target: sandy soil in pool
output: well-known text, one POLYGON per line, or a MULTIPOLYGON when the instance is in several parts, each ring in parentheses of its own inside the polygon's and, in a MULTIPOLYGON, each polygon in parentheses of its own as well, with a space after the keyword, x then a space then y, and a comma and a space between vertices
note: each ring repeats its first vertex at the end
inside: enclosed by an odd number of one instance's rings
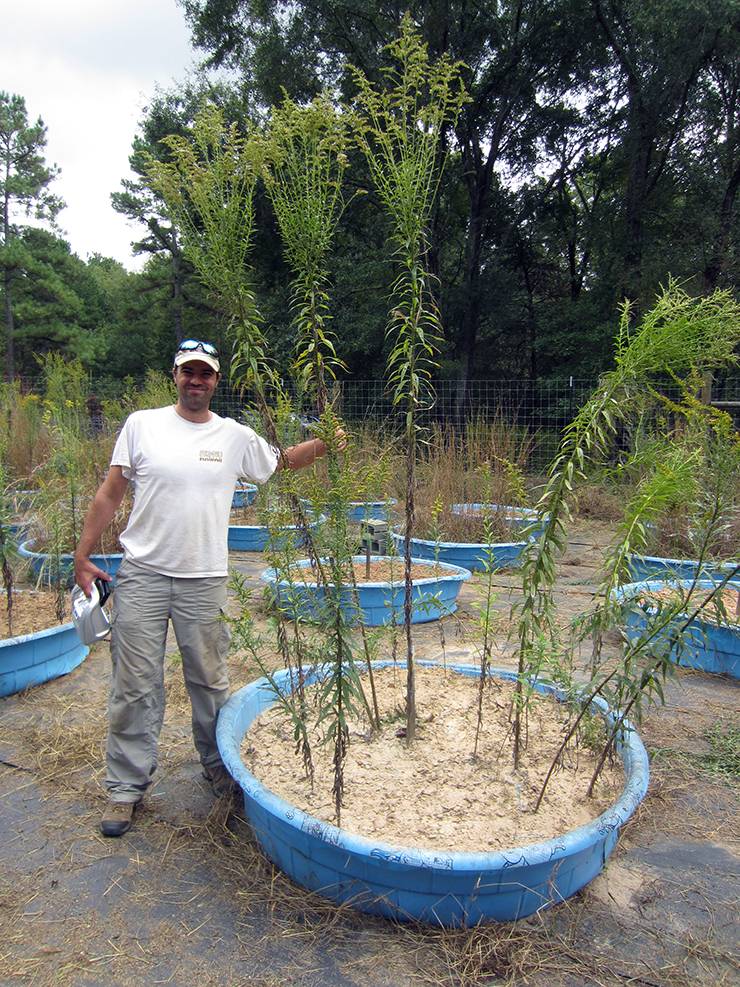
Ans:
MULTIPOLYGON (((488 851, 513 847, 550 838, 591 821, 611 804, 625 785, 621 761, 608 768, 590 800, 585 793, 598 756, 585 745, 571 751, 554 775, 538 812, 532 811, 543 780, 565 731, 566 709, 551 699, 536 697, 530 706, 527 749, 517 772, 512 768, 510 711, 513 689, 509 683, 491 679, 484 690, 482 726, 476 757, 474 753, 478 703, 478 680, 441 669, 417 668, 418 737, 410 747, 402 735, 406 669, 388 669, 376 674, 376 687, 383 725, 379 736, 372 737, 366 718, 354 717, 350 725, 350 744, 344 772, 345 791, 341 827, 382 842, 440 850, 488 851)), ((333 743, 322 744, 318 727, 312 734, 315 779, 312 792, 295 752, 292 726, 275 706, 261 716, 243 740, 244 762, 269 789, 318 818, 335 823, 332 783, 333 743)), ((315 704, 315 689, 307 691, 309 704, 315 704)))
MULTIPOLYGON (((49 591, 37 591, 29 589, 13 593, 12 614, 12 632, 8 618, 5 592, 0 595, 0 640, 13 636, 38 632, 56 626, 60 623, 56 611, 56 593, 49 591)), ((66 590, 63 595, 64 611, 63 624, 71 619, 69 604, 69 594, 66 590)))

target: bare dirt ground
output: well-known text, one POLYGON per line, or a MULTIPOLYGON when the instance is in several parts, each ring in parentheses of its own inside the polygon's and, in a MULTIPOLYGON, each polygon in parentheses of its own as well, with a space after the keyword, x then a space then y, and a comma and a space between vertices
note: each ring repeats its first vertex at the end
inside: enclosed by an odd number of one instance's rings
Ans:
MULTIPOLYGON (((604 873, 569 902, 520 922, 454 932, 392 923, 336 908, 292 885, 260 855, 238 806, 214 802, 199 770, 191 742, 188 707, 175 652, 169 656, 166 679, 169 701, 155 783, 129 834, 117 841, 98 835, 109 657, 107 644, 100 644, 75 673, 0 702, 0 985, 227 985, 231 987, 392 987, 530 984, 536 987, 727 985, 740 983, 737 946, 738 868, 738 786, 712 769, 710 732, 740 726, 740 685, 726 678, 681 670, 666 692, 666 706, 649 714, 640 731, 652 755, 650 791, 640 810, 624 831, 604 873)), ((559 568, 558 601, 564 623, 592 601, 608 528, 594 521, 579 524, 559 568)), ((464 587, 459 615, 438 624, 419 625, 415 633, 419 656, 471 659, 475 651, 469 629, 481 576, 464 587)), ((501 628, 495 663, 511 667, 513 649, 504 636, 511 599, 516 598, 516 573, 496 576, 501 628)), ((233 555, 233 564, 255 583, 263 565, 259 557, 233 555)), ((234 689, 254 676, 254 671, 235 658, 231 669, 234 689)))

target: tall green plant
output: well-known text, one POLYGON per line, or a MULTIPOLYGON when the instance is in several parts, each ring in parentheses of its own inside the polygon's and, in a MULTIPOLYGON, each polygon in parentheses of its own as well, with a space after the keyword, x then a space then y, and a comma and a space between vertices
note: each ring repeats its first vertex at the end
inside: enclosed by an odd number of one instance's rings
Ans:
MULTIPOLYGON (((235 125, 227 126, 219 110, 207 106, 197 115, 190 138, 167 137, 171 162, 149 161, 151 186, 161 194, 181 234, 184 250, 221 309, 229 316, 234 340, 230 377, 243 393, 252 388, 267 437, 284 457, 280 431, 273 407, 288 406, 281 379, 271 360, 251 282, 248 260, 255 230, 254 197, 258 176, 264 172, 268 144, 256 129, 242 135, 235 125)), ((347 737, 346 717, 356 678, 340 603, 340 559, 331 557, 327 568, 312 547, 310 527, 304 510, 291 484, 286 481, 293 509, 309 547, 309 555, 329 596, 336 595, 332 641, 334 646, 332 688, 323 694, 336 713, 330 733, 335 741, 335 795, 338 816, 341 809, 342 785, 341 769, 347 737)), ((324 360, 326 333, 314 317, 322 312, 320 307, 298 316, 307 329, 297 358, 298 366, 320 366, 322 375, 327 366, 336 365, 329 343, 329 356, 324 360)), ((316 265, 309 272, 302 266, 308 256, 321 266, 326 246, 306 247, 295 238, 301 231, 286 225, 295 263, 296 291, 313 278, 315 300, 325 284, 316 285, 316 265)), ((336 420, 328 403, 322 416, 322 437, 331 450, 336 450, 336 420)), ((278 647, 287 665, 292 659, 292 645, 280 614, 277 625, 278 647)), ((289 154, 284 143, 274 157, 285 165, 289 154)), ((300 636, 294 640, 299 661, 303 646, 300 636)), ((294 194, 286 185, 283 195, 294 194)))
POLYGON ((481 634, 480 657, 480 673, 479 677, 475 736, 473 757, 477 757, 480 736, 483 720, 483 707, 484 691, 489 680, 491 663, 492 640, 496 617, 494 607, 493 578, 499 567, 495 557, 493 546, 496 539, 496 528, 490 494, 492 479, 490 465, 486 465, 481 471, 485 496, 483 506, 483 521, 485 548, 482 555, 484 575, 484 593, 482 602, 476 606, 478 613, 478 627, 481 634))
POLYGON ((12 562, 15 556, 15 544, 10 535, 9 525, 12 519, 12 503, 8 481, 8 473, 6 465, 7 447, 7 435, 3 433, 0 437, 0 570, 6 601, 6 611, 9 637, 12 637, 13 597, 14 580, 12 562))
POLYGON ((43 402, 45 419, 69 434, 82 435, 86 420, 86 401, 90 391, 89 374, 79 359, 67 360, 61 353, 51 352, 37 358, 42 373, 44 385, 43 402))
POLYGON ((164 162, 151 157, 147 161, 148 182, 153 190, 162 196, 174 225, 179 231, 183 249, 220 310, 229 318, 233 349, 230 373, 232 381, 242 392, 253 388, 269 441, 277 442, 275 423, 269 408, 268 393, 281 390, 279 377, 269 356, 262 321, 254 291, 252 269, 249 260, 256 230, 255 195, 265 158, 265 143, 256 127, 242 133, 235 123, 227 124, 221 109, 206 104, 197 115, 189 136, 172 135, 164 139, 170 153, 170 161, 164 162))
MULTIPOLYGON (((692 298, 676 284, 669 284, 637 327, 632 326, 629 304, 623 307, 618 333, 615 369, 602 377, 601 382, 566 431, 537 508, 544 520, 543 533, 528 551, 523 567, 523 600, 519 606, 518 637, 519 650, 514 721, 514 764, 518 766, 522 746, 528 682, 542 671, 542 640, 555 641, 553 589, 557 554, 564 549, 576 485, 585 479, 588 467, 605 456, 620 424, 629 421, 643 406, 646 396, 660 397, 666 378, 673 382, 691 381, 704 370, 733 364, 736 360, 735 350, 740 340, 740 307, 728 292, 716 292, 707 298, 692 298)), ((614 548, 605 584, 612 585, 625 556, 625 544, 614 548)), ((623 538, 631 539, 651 500, 636 508, 623 538)), ((639 674, 637 691, 648 688, 655 679, 639 674)))
POLYGON ((391 240, 399 272, 392 286, 392 307, 387 336, 391 347, 386 366, 394 404, 403 409, 405 417, 406 459, 405 591, 404 605, 407 671, 407 742, 414 741, 416 726, 415 684, 411 623, 412 601, 411 550, 415 513, 414 500, 417 451, 422 431, 418 412, 434 400, 432 382, 442 329, 426 260, 427 232, 444 162, 442 143, 445 130, 453 125, 466 98, 458 65, 445 56, 433 61, 407 13, 403 19, 399 38, 386 47, 391 63, 382 69, 383 81, 376 87, 360 69, 352 69, 357 89, 357 139, 367 161, 373 183, 391 223, 391 240))
MULTIPOLYGON (((319 416, 317 432, 328 445, 327 470, 329 483, 328 514, 328 558, 324 564, 315 552, 317 578, 325 585, 326 623, 332 643, 328 647, 331 671, 321 691, 321 722, 325 725, 327 738, 334 744, 334 796, 336 817, 340 820, 344 786, 343 771, 348 741, 347 714, 358 696, 364 695, 355 666, 345 611, 344 581, 355 582, 347 526, 348 489, 334 437, 340 424, 328 399, 327 378, 333 379, 344 364, 338 358, 330 328, 327 257, 343 206, 342 179, 347 163, 347 125, 325 96, 302 108, 286 97, 280 107, 273 110, 268 131, 269 162, 266 172, 266 184, 275 212, 285 252, 292 274, 291 292, 296 342, 294 368, 300 387, 314 396, 319 416)), ((372 673, 363 634, 368 670, 372 673)))
POLYGON ((328 514, 323 564, 315 553, 317 578, 325 584, 325 621, 331 640, 329 647, 332 672, 321 694, 321 702, 330 704, 320 717, 323 723, 330 715, 328 734, 335 743, 334 788, 336 815, 340 817, 346 744, 346 715, 354 698, 361 697, 373 727, 379 725, 368 635, 361 625, 361 637, 374 705, 368 705, 355 667, 347 620, 345 582, 356 601, 357 587, 352 561, 354 548, 346 517, 352 494, 352 479, 346 458, 335 453, 334 437, 340 424, 329 402, 327 383, 343 365, 337 356, 330 329, 327 258, 337 223, 344 207, 342 180, 347 163, 348 124, 324 96, 301 108, 287 98, 272 114, 268 135, 270 161, 265 176, 292 274, 292 301, 297 340, 294 367, 300 387, 313 396, 320 416, 315 431, 330 447, 326 463, 328 494, 319 507, 328 514))
POLYGON ((327 259, 338 221, 344 208, 342 182, 347 163, 348 125, 326 96, 317 98, 307 106, 299 106, 286 96, 281 106, 273 109, 267 133, 268 162, 265 171, 266 187, 275 212, 286 256, 292 272, 291 294, 296 338, 294 372, 305 388, 316 393, 319 413, 323 412, 327 403, 327 377, 334 378, 337 369, 345 367, 336 354, 334 338, 328 327, 330 322, 327 259))

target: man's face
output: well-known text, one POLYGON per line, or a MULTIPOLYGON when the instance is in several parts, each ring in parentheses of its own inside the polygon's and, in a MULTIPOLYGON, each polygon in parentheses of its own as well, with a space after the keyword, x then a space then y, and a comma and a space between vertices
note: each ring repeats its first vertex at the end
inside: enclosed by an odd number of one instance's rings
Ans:
POLYGON ((209 365, 202 361, 194 360, 174 368, 173 374, 180 402, 183 407, 192 412, 198 412, 208 409, 212 397, 218 384, 220 377, 209 365))

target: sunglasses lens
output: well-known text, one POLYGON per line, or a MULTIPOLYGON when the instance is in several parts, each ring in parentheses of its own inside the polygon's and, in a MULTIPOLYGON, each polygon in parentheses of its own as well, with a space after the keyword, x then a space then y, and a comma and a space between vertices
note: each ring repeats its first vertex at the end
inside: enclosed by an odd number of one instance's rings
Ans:
POLYGON ((214 357, 218 358, 218 349, 212 344, 198 340, 192 339, 182 341, 178 348, 178 352, 191 352, 199 350, 214 357))

